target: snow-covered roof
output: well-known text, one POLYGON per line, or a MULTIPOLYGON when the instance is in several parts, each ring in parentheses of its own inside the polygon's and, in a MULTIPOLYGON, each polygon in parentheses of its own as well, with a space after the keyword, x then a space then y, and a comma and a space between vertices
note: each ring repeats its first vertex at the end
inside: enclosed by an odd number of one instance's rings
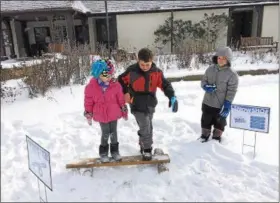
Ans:
POLYGON ((78 11, 83 13, 90 12, 90 10, 86 8, 84 4, 80 1, 74 1, 68 0, 70 1, 1 1, 1 13, 4 12, 26 11, 41 11, 62 10, 73 10, 78 11))
MULTIPOLYGON (((108 12, 113 13, 122 12, 145 11, 151 11, 168 10, 175 9, 196 8, 226 6, 242 5, 251 4, 265 4, 279 2, 279 0, 194 0, 176 1, 178 0, 170 1, 139 1, 135 0, 133 1, 108 1, 108 12)), ((84 5, 91 10, 91 13, 105 13, 105 6, 104 1, 82 1, 84 5)))
MULTIPOLYGON (((167 1, 139 1, 135 0, 133 1, 108 1, 108 12, 113 13, 117 13, 139 11, 155 11, 175 9, 196 8, 210 7, 229 6, 239 5, 256 4, 266 4, 279 2, 279 0, 203 0, 167 1)), ((104 1, 78 1, 71 0, 67 1, 1 1, 1 12, 30 11, 38 11, 65 10, 73 10, 78 11, 84 13, 88 12, 93 14, 104 13, 105 11, 105 5, 104 1)))

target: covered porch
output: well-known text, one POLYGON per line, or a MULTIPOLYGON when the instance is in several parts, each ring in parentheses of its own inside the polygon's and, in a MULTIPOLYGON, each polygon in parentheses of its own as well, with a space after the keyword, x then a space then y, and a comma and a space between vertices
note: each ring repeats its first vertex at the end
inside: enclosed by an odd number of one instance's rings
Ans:
POLYGON ((73 11, 53 12, 28 12, 17 14, 18 13, 13 13, 2 15, 1 20, 2 27, 1 34, 1 41, 3 45, 1 50, 2 56, 6 56, 9 58, 16 58, 40 56, 44 53, 50 52, 50 49, 56 52, 60 52, 63 51, 63 43, 69 43, 69 45, 74 46, 81 44, 89 45, 91 50, 94 51, 96 43, 96 30, 94 25, 95 19, 89 19, 86 14, 73 11))

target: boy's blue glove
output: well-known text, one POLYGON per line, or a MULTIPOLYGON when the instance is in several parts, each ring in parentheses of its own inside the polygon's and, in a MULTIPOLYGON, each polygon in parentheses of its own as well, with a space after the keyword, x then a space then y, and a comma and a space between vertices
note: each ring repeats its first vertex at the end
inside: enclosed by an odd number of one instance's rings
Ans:
POLYGON ((203 88, 207 93, 211 93, 216 91, 217 88, 215 84, 213 85, 205 84, 203 87, 203 88))
POLYGON ((177 100, 175 96, 171 97, 171 99, 169 101, 169 109, 171 106, 172 112, 174 112, 174 113, 178 111, 178 104, 177 100))
POLYGON ((231 109, 231 102, 227 100, 225 100, 223 106, 221 113, 220 111, 220 116, 224 117, 225 119, 227 117, 231 109))

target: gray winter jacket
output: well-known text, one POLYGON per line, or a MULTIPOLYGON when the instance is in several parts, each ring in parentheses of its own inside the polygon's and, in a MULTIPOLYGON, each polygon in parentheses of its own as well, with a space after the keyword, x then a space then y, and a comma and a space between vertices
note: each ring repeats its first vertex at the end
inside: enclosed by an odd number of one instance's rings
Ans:
POLYGON ((212 84, 210 85, 216 84, 217 88, 215 92, 211 93, 208 93, 206 91, 203 99, 203 103, 209 106, 217 108, 221 108, 222 107, 225 100, 227 100, 231 102, 234 100, 238 87, 239 80, 236 71, 232 70, 231 66, 232 56, 232 52, 230 48, 228 47, 223 47, 225 48, 221 48, 217 49, 216 53, 213 58, 213 60, 214 64, 207 68, 207 69, 201 81, 201 85, 202 89, 205 84, 212 84), (228 65, 226 67, 220 68, 217 65, 217 56, 226 56, 228 61, 228 65))

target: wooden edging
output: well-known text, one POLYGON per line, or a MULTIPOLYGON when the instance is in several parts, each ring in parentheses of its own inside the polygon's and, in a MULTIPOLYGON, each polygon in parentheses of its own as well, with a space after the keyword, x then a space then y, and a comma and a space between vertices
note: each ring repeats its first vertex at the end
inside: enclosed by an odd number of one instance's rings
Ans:
MULTIPOLYGON (((251 70, 237 71, 237 72, 239 76, 250 75, 254 76, 257 75, 277 74, 279 74, 279 69, 277 70, 257 69, 259 70, 251 70)), ((199 81, 201 80, 203 75, 187 75, 189 76, 177 77, 170 77, 166 79, 171 82, 188 81, 199 81)))
POLYGON ((159 156, 161 158, 157 159, 153 159, 149 161, 143 161, 141 155, 131 156, 124 156, 122 157, 122 161, 118 162, 109 162, 105 163, 97 162, 98 158, 92 158, 86 159, 73 163, 66 164, 66 169, 77 168, 86 168, 99 167, 118 166, 138 165, 151 164, 157 164, 166 163, 170 163, 170 159, 168 154, 164 154, 159 156), (165 157, 164 159, 162 158, 165 157))

